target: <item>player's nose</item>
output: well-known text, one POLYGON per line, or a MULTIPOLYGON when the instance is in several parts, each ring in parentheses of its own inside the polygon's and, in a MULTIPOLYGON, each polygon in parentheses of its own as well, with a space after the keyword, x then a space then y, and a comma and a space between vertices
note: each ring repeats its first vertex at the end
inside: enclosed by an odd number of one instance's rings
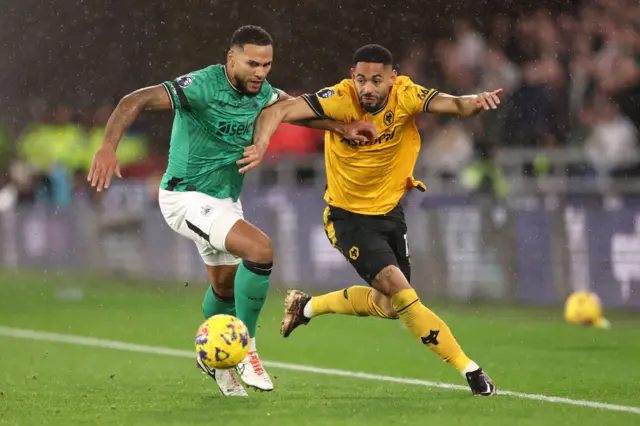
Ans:
POLYGON ((373 95, 375 92, 374 88, 375 89, 374 85, 370 82, 366 82, 363 88, 363 94, 366 95, 373 95))

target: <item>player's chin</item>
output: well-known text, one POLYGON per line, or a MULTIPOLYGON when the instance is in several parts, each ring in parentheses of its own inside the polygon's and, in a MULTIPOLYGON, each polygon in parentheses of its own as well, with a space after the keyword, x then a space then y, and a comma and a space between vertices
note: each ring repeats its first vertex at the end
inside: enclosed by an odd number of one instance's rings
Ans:
POLYGON ((364 100, 361 101, 361 102, 363 109, 364 109, 368 112, 374 112, 378 110, 379 109, 379 105, 377 101, 375 100, 370 101, 364 100))
POLYGON ((261 90, 263 82, 254 82, 250 81, 246 84, 246 88, 249 93, 256 94, 261 90))

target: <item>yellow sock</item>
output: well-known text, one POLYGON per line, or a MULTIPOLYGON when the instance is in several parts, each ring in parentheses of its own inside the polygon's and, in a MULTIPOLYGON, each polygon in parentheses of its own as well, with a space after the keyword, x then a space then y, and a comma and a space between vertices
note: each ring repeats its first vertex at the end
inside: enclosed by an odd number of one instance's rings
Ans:
POLYGON ((467 368, 472 361, 465 354, 453 336, 448 326, 434 313, 422 304, 414 289, 407 289, 401 291, 392 297, 391 301, 394 308, 409 331, 436 353, 445 361, 454 366, 457 370, 461 372, 467 368))
POLYGON ((375 304, 372 299, 372 289, 364 286, 352 286, 352 287, 318 296, 311 297, 311 305, 314 315, 319 315, 333 313, 356 316, 374 316, 384 318, 389 318, 380 307, 375 304))

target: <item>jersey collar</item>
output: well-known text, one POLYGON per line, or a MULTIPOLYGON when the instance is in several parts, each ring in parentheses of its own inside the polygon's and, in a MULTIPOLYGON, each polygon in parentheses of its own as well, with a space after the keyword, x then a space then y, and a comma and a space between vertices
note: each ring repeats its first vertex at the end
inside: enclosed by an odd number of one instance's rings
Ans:
POLYGON ((233 90, 240 94, 242 94, 243 93, 234 86, 229 78, 226 67, 226 65, 223 65, 223 70, 226 80, 233 90))

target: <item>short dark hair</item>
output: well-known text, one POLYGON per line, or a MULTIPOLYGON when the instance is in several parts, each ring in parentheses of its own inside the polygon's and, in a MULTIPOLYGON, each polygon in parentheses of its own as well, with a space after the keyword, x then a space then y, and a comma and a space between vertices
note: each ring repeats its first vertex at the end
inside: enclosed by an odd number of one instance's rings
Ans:
POLYGON ((377 44, 369 44, 359 48, 355 53, 353 57, 353 64, 355 65, 359 62, 380 63, 384 65, 393 65, 393 56, 389 50, 382 46, 377 44))
POLYGON ((259 46, 268 46, 273 44, 273 39, 269 33, 261 27, 252 25, 247 25, 239 28, 233 33, 231 40, 230 47, 237 47, 242 48, 247 44, 251 44, 259 46))

